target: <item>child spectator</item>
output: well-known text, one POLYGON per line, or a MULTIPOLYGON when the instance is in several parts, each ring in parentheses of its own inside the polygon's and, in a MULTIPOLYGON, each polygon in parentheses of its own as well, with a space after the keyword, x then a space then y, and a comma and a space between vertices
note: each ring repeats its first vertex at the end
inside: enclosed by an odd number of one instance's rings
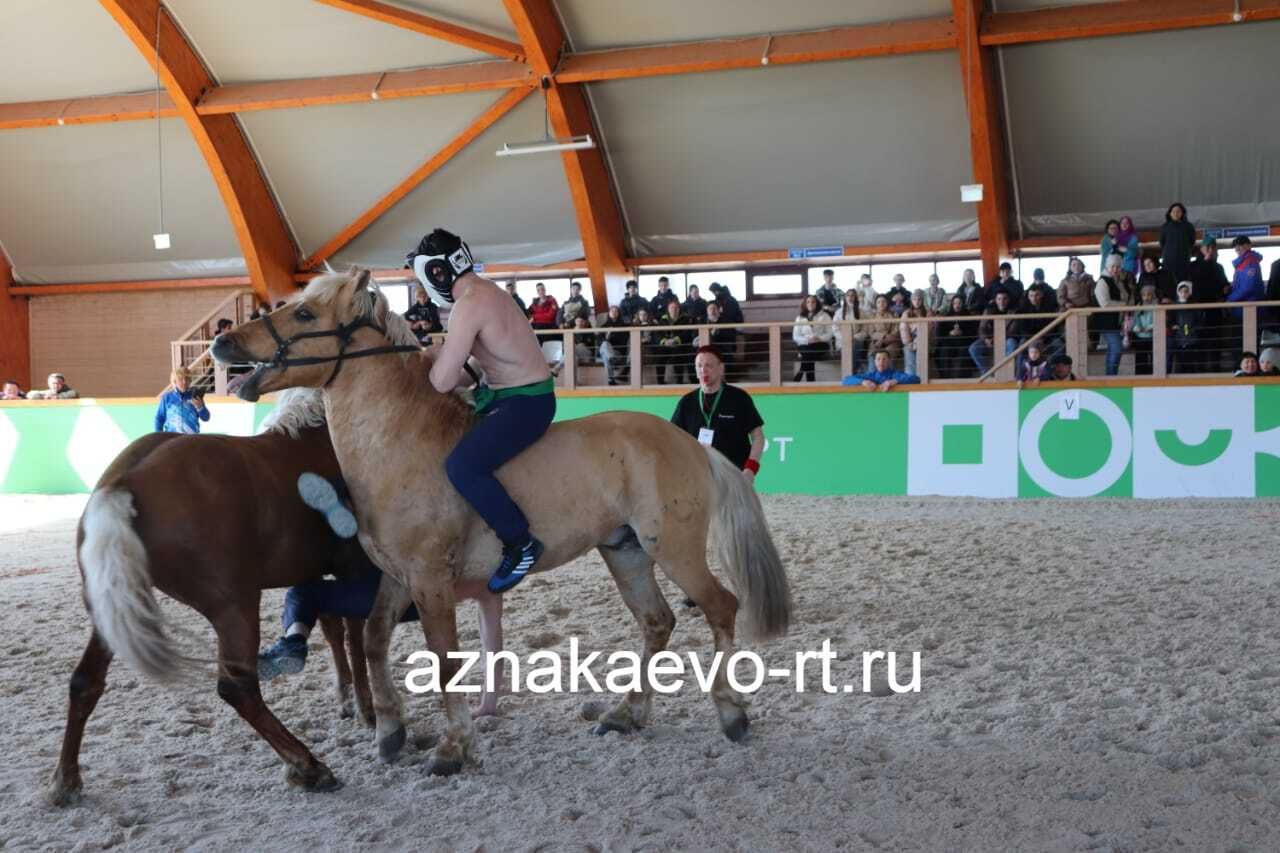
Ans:
POLYGON ((862 308, 863 312, 869 316, 873 314, 875 308, 878 295, 873 286, 872 277, 869 273, 864 273, 859 277, 858 289, 859 303, 862 308))
POLYGON ((32 400, 42 399, 46 400, 61 399, 73 399, 79 397, 79 393, 68 385, 63 374, 55 371, 47 376, 47 390, 32 389, 26 397, 32 400))
POLYGON ((800 351, 800 366, 792 380, 798 382, 802 379, 811 382, 816 381, 815 361, 826 356, 828 352, 832 335, 830 322, 832 317, 823 309, 816 295, 808 295, 803 301, 793 329, 793 340, 800 351))
POLYGON ((1267 348, 1259 356, 1260 371, 1263 376, 1280 376, 1280 351, 1275 348, 1267 348))
POLYGON ((1021 360, 1016 373, 1016 377, 1019 387, 1026 385, 1037 386, 1045 376, 1048 366, 1048 362, 1038 342, 1032 342, 1027 348, 1024 356, 1021 360))
POLYGON ((1066 381, 1077 381, 1072 369, 1073 361, 1069 355, 1059 354, 1049 361, 1048 373, 1043 377, 1043 381, 1061 382, 1066 381))
POLYGON ((1169 353, 1170 371, 1185 373, 1197 372, 1201 366, 1198 356, 1200 329, 1203 319, 1203 311, 1192 306, 1193 285, 1189 280, 1178 283, 1176 290, 1176 304, 1186 306, 1172 312, 1173 322, 1169 353))
POLYGON ((1249 378, 1257 377, 1262 375, 1258 357, 1254 352, 1246 351, 1241 354, 1239 368, 1233 375, 1238 378, 1243 377, 1249 378))
POLYGON ((892 370, 892 355, 884 349, 874 352, 874 369, 861 374, 854 374, 845 378, 841 384, 845 386, 860 386, 868 390, 887 391, 898 385, 913 384, 919 384, 919 377, 912 374, 892 370))
POLYGON ((1157 301, 1161 304, 1168 304, 1174 302, 1176 298, 1175 280, 1169 270, 1162 268, 1160 260, 1154 257, 1148 256, 1143 259, 1142 264, 1143 270, 1138 279, 1139 294, 1142 288, 1149 285, 1155 288, 1157 301))
POLYGON ((5 380, 0 388, 0 400, 18 400, 25 398, 17 382, 13 380, 5 380))
MULTIPOLYGON (((1154 329, 1158 314, 1153 310, 1135 312, 1130 333, 1130 348, 1135 354, 1135 375, 1153 374, 1153 341, 1154 329)), ((1155 284, 1149 282, 1140 288, 1139 304, 1149 306, 1157 304, 1157 289, 1155 284)))
POLYGON ((199 434, 201 421, 209 421, 210 413, 203 400, 203 393, 192 389, 190 385, 191 376, 189 368, 179 367, 171 371, 170 386, 162 393, 156 413, 154 425, 155 431, 185 434, 199 434))
POLYGON ((556 329, 556 319, 560 308, 555 298, 546 294, 545 285, 539 281, 536 286, 537 297, 533 301, 530 307, 530 318, 532 327, 536 329, 556 329))

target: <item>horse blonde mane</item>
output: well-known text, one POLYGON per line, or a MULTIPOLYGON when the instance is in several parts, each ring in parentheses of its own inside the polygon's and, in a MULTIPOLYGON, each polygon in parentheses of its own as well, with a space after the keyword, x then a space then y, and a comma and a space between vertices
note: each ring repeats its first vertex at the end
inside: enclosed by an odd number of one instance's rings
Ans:
POLYGON ((297 387, 282 390, 277 394, 275 407, 263 421, 261 431, 284 435, 297 440, 302 429, 319 427, 326 425, 326 416, 323 391, 317 388, 297 387))

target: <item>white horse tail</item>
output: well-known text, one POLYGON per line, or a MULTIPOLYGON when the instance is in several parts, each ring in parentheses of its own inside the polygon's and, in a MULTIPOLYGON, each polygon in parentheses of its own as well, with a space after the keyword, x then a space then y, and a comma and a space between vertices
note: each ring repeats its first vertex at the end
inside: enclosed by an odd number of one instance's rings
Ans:
POLYGON ((175 654, 166 634, 163 615, 153 592, 145 546, 132 525, 136 515, 132 493, 118 486, 98 489, 91 495, 81 520, 82 537, 78 550, 86 601, 95 630, 110 649, 138 672, 158 680, 173 680, 191 661, 175 654))
POLYGON ((750 482, 723 454, 707 446, 716 497, 714 525, 722 561, 733 577, 735 589, 742 600, 748 617, 748 627, 761 638, 780 636, 787 631, 792 612, 792 604, 787 577, 769 531, 760 501, 750 482))

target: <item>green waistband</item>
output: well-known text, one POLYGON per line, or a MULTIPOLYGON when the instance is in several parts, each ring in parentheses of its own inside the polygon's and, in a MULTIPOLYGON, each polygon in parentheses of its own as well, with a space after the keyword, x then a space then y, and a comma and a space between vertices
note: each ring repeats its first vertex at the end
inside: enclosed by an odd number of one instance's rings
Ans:
POLYGON ((535 396, 554 393, 555 385, 554 376, 535 383, 495 390, 483 384, 479 385, 473 392, 474 405, 477 412, 482 411, 498 401, 506 398, 518 396, 535 396))

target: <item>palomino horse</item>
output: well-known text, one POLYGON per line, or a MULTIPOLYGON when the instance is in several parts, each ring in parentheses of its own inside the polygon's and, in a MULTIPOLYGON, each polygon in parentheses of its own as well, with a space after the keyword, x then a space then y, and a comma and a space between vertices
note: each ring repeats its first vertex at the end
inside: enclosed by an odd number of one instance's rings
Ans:
MULTIPOLYGON (((102 476, 82 515, 77 534, 77 556, 94 632, 71 679, 68 718, 59 761, 47 795, 59 806, 77 801, 82 786, 78 755, 85 725, 103 691, 108 667, 115 654, 143 675, 166 680, 200 668, 200 663, 174 654, 152 587, 199 611, 213 625, 218 639, 218 692, 286 761, 288 781, 314 790, 332 789, 339 784, 328 768, 275 717, 262 700, 256 673, 261 589, 295 585, 331 573, 341 575, 367 572, 373 567, 355 540, 342 541, 332 534, 321 515, 306 507, 295 491, 298 474, 309 470, 335 480, 340 474, 316 391, 289 392, 266 422, 267 431, 255 437, 192 436, 158 433, 143 436, 124 449, 102 476)), ((347 620, 357 699, 362 717, 372 717, 359 622, 347 620)), ((321 623, 333 649, 339 677, 339 697, 345 709, 353 677, 342 653, 342 621, 325 619, 321 623)), ((500 647, 500 599, 480 586, 458 592, 470 598, 481 592, 482 633, 500 647)))
MULTIPOLYGON (((350 274, 319 276, 279 311, 216 338, 211 351, 219 361, 259 362, 237 393, 252 401, 262 392, 296 386, 324 387, 328 428, 357 512, 361 543, 379 567, 402 582, 418 609, 429 650, 438 658, 441 684, 452 678, 460 665, 447 655, 457 647, 454 578, 485 580, 500 560, 500 542, 448 482, 443 460, 476 416, 454 395, 435 392, 427 378, 433 357, 419 349, 407 323, 388 308, 385 295, 371 289, 368 270, 350 274)), ((500 469, 499 478, 525 512, 546 549, 537 567, 546 571, 597 547, 644 635, 643 690, 631 693, 601 718, 597 731, 629 731, 647 722, 653 691, 647 677, 648 659, 665 647, 675 619, 653 576, 654 561, 704 611, 718 652, 732 654, 738 601, 710 572, 707 561, 708 532, 714 522, 723 557, 756 630, 765 637, 785 632, 792 611, 787 580, 754 489, 733 464, 666 421, 641 413, 609 412, 553 425, 540 441, 500 469)), ((385 585, 365 627, 380 751, 386 760, 397 754, 405 739, 401 707, 385 661, 386 634, 401 604, 392 585, 385 585)), ((456 773, 470 756, 473 725, 464 696, 446 690, 443 698, 449 725, 427 767, 435 774, 456 773)), ((725 735, 739 741, 748 728, 744 698, 730 687, 724 667, 717 669, 711 694, 725 735)))

